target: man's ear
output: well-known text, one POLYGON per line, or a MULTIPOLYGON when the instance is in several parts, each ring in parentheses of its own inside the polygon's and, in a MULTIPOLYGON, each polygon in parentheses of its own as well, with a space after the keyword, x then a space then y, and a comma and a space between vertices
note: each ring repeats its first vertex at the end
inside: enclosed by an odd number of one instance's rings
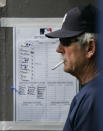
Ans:
POLYGON ((90 57, 94 56, 96 49, 96 45, 95 40, 91 39, 89 42, 89 43, 86 48, 86 57, 88 58, 92 58, 90 57))

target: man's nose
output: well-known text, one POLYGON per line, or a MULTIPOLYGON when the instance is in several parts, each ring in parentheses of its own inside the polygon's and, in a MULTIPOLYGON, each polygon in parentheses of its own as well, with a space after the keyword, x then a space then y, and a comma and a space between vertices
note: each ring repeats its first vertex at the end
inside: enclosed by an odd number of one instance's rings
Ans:
POLYGON ((60 44, 59 44, 56 50, 56 52, 61 53, 65 52, 64 51, 63 46, 60 44))

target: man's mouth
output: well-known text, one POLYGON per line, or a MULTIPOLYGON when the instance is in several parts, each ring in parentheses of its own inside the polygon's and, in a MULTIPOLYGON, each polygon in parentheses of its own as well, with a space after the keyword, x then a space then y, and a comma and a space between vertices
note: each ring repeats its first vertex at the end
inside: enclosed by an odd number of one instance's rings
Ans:
POLYGON ((65 64, 66 60, 66 57, 63 55, 61 55, 61 61, 55 65, 52 69, 53 70, 54 70, 62 64, 65 64))
POLYGON ((63 55, 61 55, 61 61, 62 59, 65 63, 66 60, 66 57, 63 55))

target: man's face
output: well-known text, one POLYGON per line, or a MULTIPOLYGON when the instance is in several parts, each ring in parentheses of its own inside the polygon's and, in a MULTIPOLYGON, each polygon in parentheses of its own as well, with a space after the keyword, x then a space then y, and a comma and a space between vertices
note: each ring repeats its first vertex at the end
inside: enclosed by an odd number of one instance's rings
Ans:
POLYGON ((73 74, 71 75, 75 75, 81 71, 82 71, 82 69, 86 63, 87 59, 86 58, 86 53, 84 48, 80 48, 79 43, 77 42, 73 42, 68 45, 69 46, 64 46, 60 43, 58 46, 56 50, 57 52, 62 54, 65 58, 64 65, 64 71, 73 74))

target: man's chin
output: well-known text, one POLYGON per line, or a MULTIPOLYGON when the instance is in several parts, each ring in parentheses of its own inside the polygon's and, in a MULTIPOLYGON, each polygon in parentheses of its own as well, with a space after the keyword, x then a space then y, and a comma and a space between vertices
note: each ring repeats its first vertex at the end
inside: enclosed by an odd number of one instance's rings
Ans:
POLYGON ((68 69, 64 67, 64 72, 69 73, 70 73, 70 69, 68 69))
POLYGON ((74 75, 74 72, 70 69, 68 69, 64 68, 64 72, 69 73, 72 75, 74 75))

